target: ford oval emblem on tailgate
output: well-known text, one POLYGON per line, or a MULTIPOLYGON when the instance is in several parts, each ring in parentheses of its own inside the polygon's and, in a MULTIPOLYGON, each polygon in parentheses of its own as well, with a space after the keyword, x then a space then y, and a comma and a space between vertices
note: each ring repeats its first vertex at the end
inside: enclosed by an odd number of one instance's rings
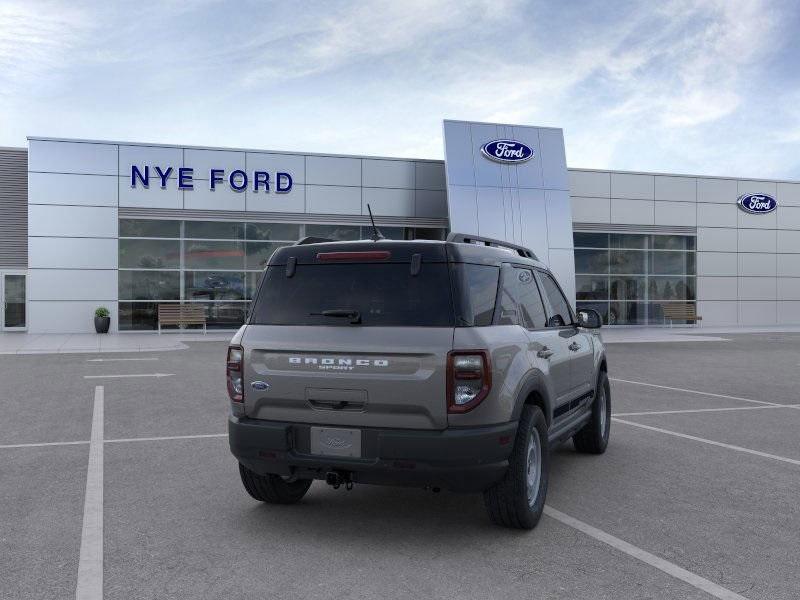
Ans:
POLYGON ((262 391, 267 389, 270 387, 268 383, 261 381, 254 381, 251 383, 251 387, 256 390, 260 390, 262 391))

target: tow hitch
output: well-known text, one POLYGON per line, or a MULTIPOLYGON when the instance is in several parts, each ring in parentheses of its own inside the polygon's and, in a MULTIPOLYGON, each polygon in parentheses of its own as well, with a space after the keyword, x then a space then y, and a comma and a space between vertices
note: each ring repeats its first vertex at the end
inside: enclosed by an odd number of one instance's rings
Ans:
POLYGON ((325 478, 327 484, 332 486, 335 489, 339 489, 340 486, 344 485, 346 490, 350 491, 353 487, 353 482, 351 479, 350 473, 342 471, 328 471, 325 478))

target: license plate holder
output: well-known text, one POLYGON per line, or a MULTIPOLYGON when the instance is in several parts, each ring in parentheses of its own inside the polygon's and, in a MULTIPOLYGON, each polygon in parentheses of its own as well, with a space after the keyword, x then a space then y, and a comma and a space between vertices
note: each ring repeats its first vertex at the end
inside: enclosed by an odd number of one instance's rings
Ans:
POLYGON ((311 427, 310 434, 310 452, 315 455, 357 458, 361 457, 361 429, 348 429, 325 427, 311 427))

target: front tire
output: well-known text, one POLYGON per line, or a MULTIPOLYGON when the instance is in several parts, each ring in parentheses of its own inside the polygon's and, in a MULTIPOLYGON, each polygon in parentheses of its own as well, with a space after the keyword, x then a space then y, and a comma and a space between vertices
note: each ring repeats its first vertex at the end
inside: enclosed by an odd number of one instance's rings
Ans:
POLYGON ((499 483, 484 491, 484 500, 489 516, 494 523, 505 527, 521 529, 531 529, 536 526, 543 512, 547 490, 549 475, 549 454, 547 424, 540 407, 526 405, 523 409, 516 435, 515 442, 509 461, 509 467, 504 477, 499 483))
POLYGON ((592 408, 592 413, 590 419, 583 428, 573 436, 573 443, 576 450, 583 453, 598 454, 604 453, 608 444, 610 431, 611 409, 611 398, 609 381, 606 372, 601 372, 599 377, 592 408))
POLYGON ((313 482, 309 479, 302 479, 289 482, 285 480, 280 476, 272 474, 260 475, 252 471, 240 463, 239 470, 242 482, 249 495, 259 501, 274 504, 293 504, 299 502, 304 496, 313 482))

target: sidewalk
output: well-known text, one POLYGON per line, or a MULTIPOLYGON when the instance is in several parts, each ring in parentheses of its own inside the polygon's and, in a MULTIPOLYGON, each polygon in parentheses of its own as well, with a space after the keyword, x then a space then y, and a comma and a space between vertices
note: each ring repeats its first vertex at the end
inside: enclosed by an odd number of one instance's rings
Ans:
POLYGON ((205 335, 201 333, 171 333, 159 335, 152 333, 93 334, 48 334, 0 333, 0 355, 9 354, 79 353, 137 352, 181 350, 189 347, 183 342, 198 342, 229 341, 235 332, 211 332, 205 335))
POLYGON ((659 327, 603 327, 600 331, 604 342, 608 344, 619 343, 675 342, 729 341, 726 335, 762 333, 800 333, 800 325, 785 325, 781 326, 739 327, 699 327, 691 326, 659 327))

